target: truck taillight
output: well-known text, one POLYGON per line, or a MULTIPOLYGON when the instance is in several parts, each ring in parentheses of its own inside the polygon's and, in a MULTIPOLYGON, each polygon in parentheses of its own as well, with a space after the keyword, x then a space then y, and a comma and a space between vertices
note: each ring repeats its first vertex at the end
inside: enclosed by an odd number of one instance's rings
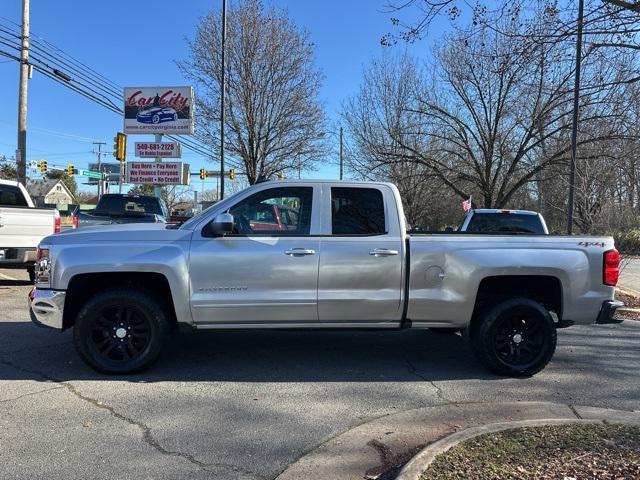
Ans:
POLYGON ((59 215, 56 215, 54 218, 54 233, 60 233, 61 231, 61 220, 59 215))
POLYGON ((72 220, 73 222, 73 227, 71 227, 75 229, 78 228, 78 217, 75 215, 74 215, 72 220))
POLYGON ((603 273, 603 284, 611 286, 616 286, 618 281, 619 275, 620 253, 615 249, 604 252, 603 273))

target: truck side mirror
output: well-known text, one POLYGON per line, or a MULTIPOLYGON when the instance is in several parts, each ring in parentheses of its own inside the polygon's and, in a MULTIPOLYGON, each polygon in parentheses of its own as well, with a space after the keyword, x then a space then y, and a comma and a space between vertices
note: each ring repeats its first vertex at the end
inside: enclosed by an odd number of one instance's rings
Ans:
POLYGON ((230 213, 220 213, 215 217, 213 221, 208 224, 207 231, 208 235, 204 236, 223 236, 226 234, 233 232, 234 218, 230 213))

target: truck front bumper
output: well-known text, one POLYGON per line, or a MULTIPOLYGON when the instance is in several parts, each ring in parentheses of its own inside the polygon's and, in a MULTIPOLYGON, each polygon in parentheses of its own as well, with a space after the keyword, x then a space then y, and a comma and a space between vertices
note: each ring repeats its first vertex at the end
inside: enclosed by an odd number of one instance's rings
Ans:
POLYGON ((618 324, 623 322, 623 319, 614 318, 615 311, 620 307, 624 306, 624 302, 612 300, 608 300, 603 303, 601 309, 598 316, 596 320, 596 324, 618 324))
POLYGON ((63 330, 63 315, 66 292, 62 291, 48 290, 33 288, 28 296, 29 309, 32 322, 39 326, 51 328, 59 330, 63 330))

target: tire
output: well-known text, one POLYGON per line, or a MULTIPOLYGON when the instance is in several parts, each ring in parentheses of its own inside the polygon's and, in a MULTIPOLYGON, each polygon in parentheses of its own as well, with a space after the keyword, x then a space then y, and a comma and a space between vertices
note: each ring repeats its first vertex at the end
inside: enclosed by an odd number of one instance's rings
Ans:
POLYGON ((457 328, 436 327, 432 327, 428 329, 430 330, 429 331, 435 334, 442 335, 454 335, 461 331, 461 330, 457 328))
POLYGON ((152 123, 154 124, 158 124, 160 122, 160 118, 159 115, 156 114, 152 116, 152 123))
POLYGON ((555 351, 557 340, 556 328, 550 314, 541 304, 526 298, 514 298, 503 301, 486 310, 478 326, 471 335, 471 342, 475 355, 487 368, 500 375, 520 377, 532 376, 542 370, 550 361, 555 351))
POLYGON ((35 282, 36 277, 35 274, 35 267, 28 267, 27 270, 29 277, 30 283, 34 284, 35 282))
POLYGON ((141 371, 147 368, 157 360, 167 339, 170 328, 169 322, 161 301, 148 292, 133 289, 114 288, 99 293, 90 298, 81 308, 76 318, 73 335, 75 347, 81 358, 91 367, 99 372, 111 374, 127 374, 141 371))

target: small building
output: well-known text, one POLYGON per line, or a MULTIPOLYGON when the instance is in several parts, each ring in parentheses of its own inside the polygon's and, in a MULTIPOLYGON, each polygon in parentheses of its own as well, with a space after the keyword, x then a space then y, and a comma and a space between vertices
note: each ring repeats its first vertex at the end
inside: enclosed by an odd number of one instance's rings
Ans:
POLYGON ((41 207, 47 205, 72 204, 76 203, 74 196, 60 179, 45 179, 41 180, 32 180, 28 182, 26 188, 34 203, 37 207, 41 207))

